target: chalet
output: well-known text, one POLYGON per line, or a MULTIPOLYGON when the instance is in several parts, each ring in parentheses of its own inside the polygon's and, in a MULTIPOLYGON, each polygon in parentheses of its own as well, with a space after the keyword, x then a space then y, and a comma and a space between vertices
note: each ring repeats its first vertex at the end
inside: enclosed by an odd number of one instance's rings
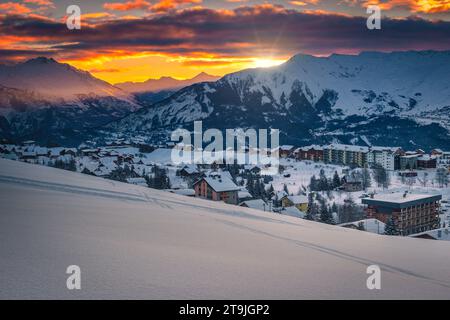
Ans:
POLYGON ((324 157, 324 153, 323 148, 324 147, 316 145, 313 145, 309 146, 298 148, 294 151, 294 155, 297 160, 304 160, 319 161, 323 161, 324 157))
POLYGON ((215 201, 224 201, 225 203, 238 205, 238 192, 240 189, 232 180, 225 176, 211 176, 209 177, 204 177, 196 182, 194 184, 195 196, 215 201))
POLYGON ((20 160, 25 161, 32 161, 36 159, 37 157, 36 152, 34 151, 23 151, 20 157, 20 160))
POLYGON ((299 195, 293 196, 286 195, 280 199, 282 200, 281 201, 282 207, 289 207, 294 206, 298 209, 302 211, 306 212, 308 208, 308 197, 307 197, 303 195, 299 195))
POLYGON ((254 200, 250 200, 240 203, 240 206, 254 209, 264 211, 271 211, 268 204, 261 199, 256 199, 254 200))
POLYGON ((398 229, 400 235, 406 236, 412 234, 428 231, 434 229, 439 226, 439 216, 441 195, 419 194, 410 194, 406 191, 405 193, 377 194, 370 197, 362 199, 362 204, 367 205, 366 209, 367 217, 377 219, 385 223, 392 217, 398 229))
POLYGON ((347 192, 356 192, 361 191, 363 190, 363 186, 361 181, 356 178, 352 175, 345 175, 342 180, 343 180, 343 183, 341 187, 338 188, 341 190, 343 190, 347 192))
POLYGON ((179 172, 180 176, 185 177, 198 177, 202 175, 201 171, 199 171, 195 165, 185 165, 179 172))

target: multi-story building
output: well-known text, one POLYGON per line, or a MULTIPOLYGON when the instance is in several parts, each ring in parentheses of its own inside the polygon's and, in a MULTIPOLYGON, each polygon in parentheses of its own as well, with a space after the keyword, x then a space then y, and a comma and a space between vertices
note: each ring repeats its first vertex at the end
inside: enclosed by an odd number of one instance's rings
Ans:
POLYGON ((440 201, 443 197, 440 195, 418 194, 409 194, 406 192, 404 193, 378 194, 371 197, 362 199, 362 203, 366 205, 367 218, 374 218, 386 223, 392 216, 400 235, 404 236, 438 228, 439 224, 440 201))
POLYGON ((331 144, 324 147, 324 152, 323 150, 324 158, 324 162, 329 163, 333 163, 347 165, 352 165, 362 167, 367 164, 369 149, 368 147, 351 145, 335 144, 331 144))
POLYGON ((399 157, 399 169, 402 170, 412 170, 417 169, 418 165, 417 164, 419 156, 418 154, 406 154, 399 157))
POLYGON ((404 151, 399 147, 383 147, 371 146, 368 155, 368 165, 379 165, 388 170, 392 171, 398 169, 396 165, 398 163, 396 160, 404 151))
POLYGON ((294 151, 294 155, 297 160, 304 160, 319 161, 323 161, 324 157, 324 150, 322 146, 316 145, 312 145, 298 148, 294 151))

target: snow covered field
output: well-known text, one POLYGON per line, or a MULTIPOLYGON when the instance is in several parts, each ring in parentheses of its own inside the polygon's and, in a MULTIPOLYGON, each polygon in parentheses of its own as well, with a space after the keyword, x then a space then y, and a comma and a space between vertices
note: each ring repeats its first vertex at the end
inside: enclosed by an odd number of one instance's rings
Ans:
POLYGON ((450 242, 382 236, 265 212, 181 196, 165 192, 76 173, 4 159, 0 159, 0 299, 32 298, 58 298, 69 299, 94 298, 185 299, 258 299, 365 298, 369 299, 396 298, 450 299, 450 242), (381 267, 381 290, 368 290, 366 286, 366 268, 373 263, 381 267), (81 269, 81 290, 66 290, 66 267, 77 264, 81 269))

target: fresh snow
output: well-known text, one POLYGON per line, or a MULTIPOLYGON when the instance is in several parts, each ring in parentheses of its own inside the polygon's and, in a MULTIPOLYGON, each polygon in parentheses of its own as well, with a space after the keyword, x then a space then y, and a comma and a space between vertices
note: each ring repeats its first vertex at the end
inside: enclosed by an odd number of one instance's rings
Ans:
POLYGON ((37 298, 81 299, 86 298, 191 299, 292 299, 300 298, 379 299, 450 299, 449 242, 410 238, 383 236, 304 220, 292 217, 183 196, 81 174, 8 160, 0 159, 0 295, 0 299, 37 298), (68 265, 78 265, 81 269, 81 290, 66 290, 67 270, 68 265), (374 264, 381 267, 381 290, 368 290, 366 268, 374 264))

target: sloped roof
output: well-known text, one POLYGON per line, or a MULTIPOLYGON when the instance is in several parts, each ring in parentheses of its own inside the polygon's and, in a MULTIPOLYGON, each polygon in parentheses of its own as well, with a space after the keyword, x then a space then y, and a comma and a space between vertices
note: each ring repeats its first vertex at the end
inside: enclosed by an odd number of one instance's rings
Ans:
MULTIPOLYGON (((220 176, 222 177, 207 177, 203 178, 206 182, 213 190, 217 192, 234 191, 239 191, 240 189, 232 180, 224 176, 220 176)), ((201 181, 203 180, 199 180, 197 183, 201 181)))

